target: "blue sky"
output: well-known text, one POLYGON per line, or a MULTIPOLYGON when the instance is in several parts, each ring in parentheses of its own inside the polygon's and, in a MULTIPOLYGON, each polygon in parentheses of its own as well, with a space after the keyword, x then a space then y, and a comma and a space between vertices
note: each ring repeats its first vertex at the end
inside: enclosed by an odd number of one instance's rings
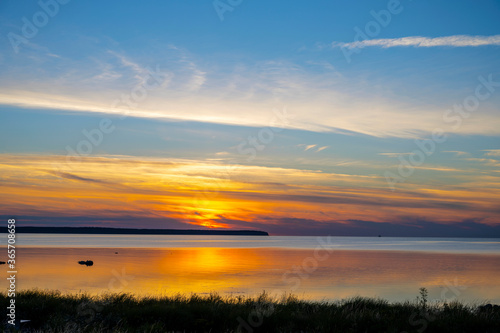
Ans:
MULTIPOLYGON (((18 158, 55 160, 68 154, 68 147, 75 150, 86 137, 83 131, 97 130, 102 119, 108 119, 114 128, 83 158, 139 158, 202 163, 209 170, 211 165, 243 165, 257 182, 261 176, 267 182, 281 182, 273 172, 282 169, 325 174, 324 182, 294 173, 290 180, 313 191, 320 186, 381 190, 380 196, 395 194, 386 174, 399 176, 398 192, 425 195, 446 189, 461 195, 442 194, 445 201, 467 200, 484 187, 493 206, 500 187, 498 171, 500 151, 500 84, 500 1, 356 1, 157 1, 59 2, 53 1, 3 1, 0 5, 0 151, 7 166, 23 165, 18 158), (436 130, 443 130, 447 139, 434 143, 433 150, 409 177, 398 169, 419 147, 416 142, 428 142, 436 130), (454 106, 477 100, 478 90, 484 96, 472 112, 456 113, 454 106), (275 126, 278 113, 287 117, 279 132, 275 126), (250 138, 261 138, 252 158, 250 138)), ((387 211, 369 220, 370 214, 351 216, 354 206, 330 208, 335 210, 326 218, 289 211, 286 218, 309 219, 327 225, 355 219, 379 223, 398 223, 406 217, 400 212, 387 211)), ((428 208, 415 216, 431 223, 458 223, 472 220, 494 226, 500 223, 498 212, 485 213, 487 205, 469 214, 448 215, 428 208)), ((217 206, 222 212, 205 219, 226 221, 225 226, 240 227, 239 222, 229 223, 229 216, 250 223, 264 217, 273 220, 286 234, 285 211, 273 216, 271 207, 257 209, 250 215, 217 206)), ((42 210, 34 200, 30 207, 33 216, 74 216, 70 211, 42 210)), ((149 208, 151 212, 175 219, 181 210, 191 217, 196 207, 178 208, 175 215, 149 208)), ((24 179, 8 176, 12 169, 6 168, 4 179, 14 179, 21 184, 37 184, 46 178, 24 179)), ((21 197, 2 207, 6 215, 21 201, 21 197)), ((66 167, 68 173, 89 172, 84 166, 66 167)), ((74 184, 78 176, 64 179, 69 192, 74 184)))

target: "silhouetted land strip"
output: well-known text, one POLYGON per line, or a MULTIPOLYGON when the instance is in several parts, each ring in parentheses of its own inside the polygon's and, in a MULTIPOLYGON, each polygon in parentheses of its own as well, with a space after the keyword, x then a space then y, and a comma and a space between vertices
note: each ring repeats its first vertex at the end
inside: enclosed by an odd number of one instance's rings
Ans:
MULTIPOLYGON (((35 227, 28 226, 24 227, 16 227, 16 233, 39 233, 62 234, 110 234, 159 235, 220 235, 243 236, 269 236, 268 232, 253 230, 222 230, 218 229, 198 230, 166 229, 144 229, 122 228, 83 227, 35 227)), ((0 227, 0 233, 7 233, 7 227, 0 227)))
MULTIPOLYGON (((85 294, 65 295, 55 292, 31 290, 19 292, 16 297, 16 320, 23 319, 31 321, 21 325, 22 332, 253 332, 364 332, 423 332, 427 333, 442 332, 499 332, 500 324, 500 308, 493 306, 466 305, 456 302, 436 304, 420 300, 397 303, 390 303, 386 300, 363 298, 359 297, 331 302, 318 302, 299 300, 296 296, 289 295, 276 299, 270 298, 266 293, 254 298, 242 297, 224 297, 214 294, 204 296, 194 295, 161 296, 157 297, 136 297, 126 294, 106 294, 99 296, 90 296, 85 294)), ((0 296, 0 307, 6 309, 9 299, 4 291, 0 296)), ((8 317, 4 316, 2 321, 4 332, 14 331, 7 323, 8 317)))

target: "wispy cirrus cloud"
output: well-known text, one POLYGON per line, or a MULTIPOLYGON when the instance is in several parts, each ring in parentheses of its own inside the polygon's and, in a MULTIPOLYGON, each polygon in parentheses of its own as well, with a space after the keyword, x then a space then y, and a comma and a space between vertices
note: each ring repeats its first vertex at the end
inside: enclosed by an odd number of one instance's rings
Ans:
POLYGON ((463 156, 468 155, 468 153, 463 151, 443 151, 443 153, 451 153, 456 155, 454 156, 463 156))
MULTIPOLYGON (((463 122, 460 126, 452 126, 451 118, 443 122, 444 108, 452 106, 457 100, 445 94, 419 101, 413 97, 393 93, 396 88, 383 79, 375 86, 362 78, 340 75, 333 71, 320 71, 302 63, 289 60, 264 60, 251 65, 246 63, 228 64, 229 68, 223 69, 184 49, 171 45, 156 52, 157 58, 129 53, 111 47, 81 62, 75 67, 73 61, 63 58, 55 62, 51 57, 43 56, 44 61, 36 62, 36 72, 21 64, 20 59, 12 59, 14 65, 0 78, 0 107, 43 109, 47 112, 58 112, 99 113, 171 121, 191 121, 240 126, 268 127, 275 107, 289 105, 292 117, 286 124, 287 128, 326 133, 361 134, 379 137, 391 137, 410 138, 420 137, 440 126, 449 133, 495 135, 500 133, 500 123, 494 98, 481 103, 481 112, 463 122), (115 101, 130 98, 131 92, 149 77, 149 68, 161 78, 161 84, 156 88, 147 91, 147 97, 127 105, 115 101)), ((318 152, 320 145, 307 149, 318 152)), ((30 59, 22 58, 29 64, 30 59)))
POLYGON ((313 149, 316 153, 324 150, 330 147, 328 146, 321 146, 321 147, 316 144, 306 145, 308 144, 299 144, 298 147, 304 148, 304 151, 307 151, 313 149))
POLYGON ((486 152, 485 155, 486 156, 500 156, 500 149, 495 149, 491 150, 482 150, 486 152))
POLYGON ((381 155, 391 157, 396 157, 404 155, 412 155, 412 153, 410 152, 407 152, 403 153, 378 153, 378 155, 381 155))
POLYGON ((394 47, 472 47, 500 45, 500 35, 486 36, 455 35, 453 36, 437 37, 433 38, 429 37, 413 36, 397 38, 375 39, 358 41, 346 43, 336 42, 331 43, 332 47, 362 48, 370 46, 375 47, 389 48, 394 47))

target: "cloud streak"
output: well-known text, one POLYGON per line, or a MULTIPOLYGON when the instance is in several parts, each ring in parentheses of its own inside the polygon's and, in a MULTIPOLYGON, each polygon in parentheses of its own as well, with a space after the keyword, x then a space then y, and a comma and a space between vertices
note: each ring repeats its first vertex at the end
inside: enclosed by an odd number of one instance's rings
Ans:
POLYGON ((486 152, 485 155, 486 156, 500 156, 500 149, 495 149, 491 150, 482 150, 486 152))
MULTIPOLYGON (((136 157, 116 155, 81 158, 79 162, 67 163, 65 155, 10 155, 0 154, 0 173, 3 177, 0 186, 6 198, 0 204, 0 214, 18 210, 33 216, 97 216, 111 221, 123 216, 127 217, 134 216, 141 220, 152 219, 151 228, 161 218, 191 225, 213 227, 229 227, 229 220, 247 221, 250 226, 261 221, 286 219, 313 220, 322 222, 356 220, 368 220, 376 222, 396 221, 402 216, 414 216, 419 219, 443 223, 455 223, 464 219, 480 219, 482 223, 497 225, 500 215, 498 204, 500 198, 498 177, 485 176, 480 173, 471 174, 463 187, 428 184, 402 184, 402 189, 396 195, 386 187, 384 178, 376 175, 354 175, 288 168, 242 165, 232 170, 228 179, 228 165, 211 161, 136 157)), ((304 230, 311 227, 305 224, 300 227, 304 230)), ((290 226, 282 225, 283 230, 290 226)))
MULTIPOLYGON (((164 121, 191 121, 241 126, 265 127, 270 125, 273 115, 272 109, 287 106, 293 118, 286 124, 287 128, 326 133, 361 134, 379 137, 391 137, 410 138, 421 137, 439 127, 447 132, 465 135, 499 135, 500 123, 494 98, 481 103, 481 111, 455 127, 452 119, 443 120, 443 113, 457 101, 455 97, 439 95, 439 99, 416 102, 414 97, 394 94, 390 85, 383 80, 375 86, 364 79, 314 70, 307 66, 291 61, 261 61, 252 65, 234 64, 227 70, 208 65, 198 56, 172 46, 167 50, 161 50, 161 61, 132 56, 124 52, 108 51, 96 55, 96 60, 87 60, 74 69, 71 62, 64 59, 45 64, 36 76, 21 66, 16 66, 0 79, 0 106, 33 109, 43 109, 47 112, 61 112, 95 113, 153 119, 164 121), (137 85, 147 78, 147 68, 157 69, 164 82, 159 87, 147 91, 147 96, 137 101, 130 96, 137 85), (117 100, 134 102, 115 104, 117 100)), ((318 145, 308 150, 315 151, 322 148, 318 145)))
POLYGON ((79 181, 94 183, 105 184, 109 184, 108 182, 96 179, 87 178, 78 176, 79 175, 74 175, 69 173, 63 172, 57 172, 52 171, 48 172, 59 177, 61 177, 67 179, 79 181))
POLYGON ((433 47, 469 47, 492 46, 496 46, 500 45, 500 35, 487 36, 454 35, 455 36, 438 37, 432 38, 428 37, 414 36, 398 38, 376 39, 367 40, 345 43, 333 42, 331 47, 361 48, 370 46, 375 47, 389 48, 396 47, 422 47, 426 48, 433 47))

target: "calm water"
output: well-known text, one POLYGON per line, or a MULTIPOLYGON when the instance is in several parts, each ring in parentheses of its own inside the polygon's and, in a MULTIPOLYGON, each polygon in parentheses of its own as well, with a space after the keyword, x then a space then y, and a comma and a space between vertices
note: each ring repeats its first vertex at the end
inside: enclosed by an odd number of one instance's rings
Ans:
MULTIPOLYGON (((335 299, 355 296, 380 297, 395 301, 414 299, 420 287, 428 288, 430 298, 443 301, 457 299, 471 302, 487 300, 500 303, 500 239, 476 239, 321 237, 177 236, 114 235, 67 235, 19 234, 18 239, 18 289, 56 289, 66 292, 129 292, 137 294, 217 293, 237 295, 255 295, 265 290, 275 295, 290 293, 309 299, 335 299), (77 260, 94 260, 94 266, 89 267, 78 265, 77 260)), ((3 247, 0 259, 6 261, 6 251, 3 247)), ((5 235, 0 245, 5 246, 5 235)))
POLYGON ((19 234, 17 240, 19 245, 25 247, 61 247, 130 248, 202 248, 207 247, 230 248, 280 248, 303 249, 314 249, 318 246, 341 250, 386 250, 467 253, 485 253, 500 254, 500 239, 428 238, 342 237, 330 237, 262 236, 204 236, 152 235, 72 235, 50 234, 19 234))

